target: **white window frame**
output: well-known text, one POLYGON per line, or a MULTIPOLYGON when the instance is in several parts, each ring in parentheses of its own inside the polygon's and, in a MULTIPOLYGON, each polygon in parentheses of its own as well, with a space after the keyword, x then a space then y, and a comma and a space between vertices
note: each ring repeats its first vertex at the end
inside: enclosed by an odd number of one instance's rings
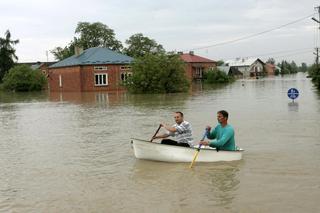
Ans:
POLYGON ((120 75, 120 79, 122 82, 126 81, 128 77, 132 76, 132 72, 121 72, 120 75), (122 75, 124 75, 124 79, 122 79, 122 75))
POLYGON ((94 85, 97 86, 108 86, 108 74, 106 73, 95 73, 94 76, 94 85), (104 77, 102 76, 105 76, 105 83, 104 81, 104 77))
POLYGON ((59 87, 62 88, 62 75, 60 73, 59 78, 59 87))
POLYGON ((94 70, 97 71, 104 71, 108 70, 108 67, 106 66, 94 66, 94 70))

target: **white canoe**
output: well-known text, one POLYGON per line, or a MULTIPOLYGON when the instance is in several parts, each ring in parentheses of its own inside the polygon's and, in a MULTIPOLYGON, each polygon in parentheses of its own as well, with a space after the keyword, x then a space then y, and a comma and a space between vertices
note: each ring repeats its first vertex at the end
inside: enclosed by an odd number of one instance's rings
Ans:
MULTIPOLYGON (((173 162, 191 162, 197 149, 196 147, 182 147, 178 146, 168 145, 137 139, 132 138, 131 141, 133 148, 135 157, 139 159, 143 159, 156 161, 173 162)), ((223 150, 218 151, 214 148, 208 147, 203 147, 200 151, 196 161, 199 162, 209 162, 228 161, 232 161, 241 160, 242 158, 243 148, 235 151, 221 151, 223 150)))

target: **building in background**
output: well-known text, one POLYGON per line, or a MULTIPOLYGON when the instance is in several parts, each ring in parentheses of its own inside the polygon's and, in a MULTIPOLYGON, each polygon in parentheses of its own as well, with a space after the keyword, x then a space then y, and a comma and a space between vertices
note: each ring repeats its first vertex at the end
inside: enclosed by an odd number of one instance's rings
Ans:
POLYGON ((180 58, 185 62, 186 66, 185 68, 187 77, 191 80, 203 79, 203 73, 210 68, 214 68, 217 66, 217 62, 213 60, 209 59, 199 56, 195 55, 193 51, 188 52, 190 53, 185 53, 179 52, 180 58))
POLYGON ((76 54, 50 66, 48 73, 49 90, 52 91, 77 92, 92 91, 107 91, 122 90, 125 88, 121 85, 126 78, 132 74, 130 65, 133 60, 134 59, 126 55, 115 52, 107 48, 95 47, 86 50, 76 49, 76 54))

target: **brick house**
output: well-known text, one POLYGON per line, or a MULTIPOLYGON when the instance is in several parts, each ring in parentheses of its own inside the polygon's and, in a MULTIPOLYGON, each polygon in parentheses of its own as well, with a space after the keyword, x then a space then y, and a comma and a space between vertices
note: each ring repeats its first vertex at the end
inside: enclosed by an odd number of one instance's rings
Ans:
POLYGON ((217 65, 216 61, 211 60, 200 56, 195 55, 193 51, 188 52, 190 53, 184 53, 186 54, 180 53, 180 58, 185 62, 186 66, 186 71, 187 77, 191 80, 202 79, 204 71, 209 68, 213 68, 217 66, 217 65))
POLYGON ((84 51, 76 51, 75 55, 58 62, 50 66, 48 73, 49 90, 52 91, 78 92, 89 91, 107 91, 120 90, 124 89, 121 85, 124 80, 130 75, 132 74, 130 65, 133 60, 133 58, 113 51, 107 48, 96 47, 90 48, 84 51))

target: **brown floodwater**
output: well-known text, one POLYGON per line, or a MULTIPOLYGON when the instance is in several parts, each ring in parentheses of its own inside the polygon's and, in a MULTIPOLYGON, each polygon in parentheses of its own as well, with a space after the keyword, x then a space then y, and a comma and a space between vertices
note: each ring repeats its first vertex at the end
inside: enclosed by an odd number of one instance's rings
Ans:
POLYGON ((148 95, 133 95, 122 92, 106 93, 19 93, 15 94, 0 92, 0 212, 320 212, 320 95, 303 73, 291 76, 273 77, 256 80, 239 80, 229 85, 212 87, 196 84, 188 94, 148 95), (237 145, 245 149, 243 160, 237 162, 197 163, 193 169, 188 169, 188 164, 156 162, 135 159, 130 143, 130 137, 150 139, 161 122, 173 124, 172 111, 184 111, 185 119, 192 123, 195 138, 200 139, 205 125, 216 125, 216 111, 224 109, 230 113, 229 122, 235 127, 237 145), (293 103, 287 98, 287 90, 294 86, 300 90, 300 97, 293 103))

